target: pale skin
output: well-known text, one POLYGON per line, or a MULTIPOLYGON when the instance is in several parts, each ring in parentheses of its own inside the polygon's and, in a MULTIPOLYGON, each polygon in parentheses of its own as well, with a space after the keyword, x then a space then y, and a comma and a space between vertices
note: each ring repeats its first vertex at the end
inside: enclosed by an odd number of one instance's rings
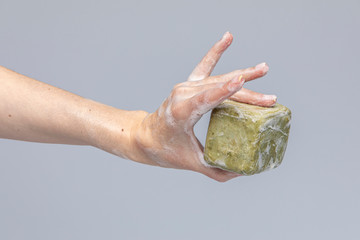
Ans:
POLYGON ((215 76, 209 76, 222 54, 230 45, 233 39, 233 35, 227 32, 220 41, 215 44, 191 73, 187 81, 175 85, 169 96, 153 114, 145 111, 126 111, 102 104, 79 96, 20 74, 0 66, 0 138, 47 143, 82 145, 90 145, 121 157, 141 163, 164 167, 196 171, 220 182, 224 182, 240 175, 211 167, 206 164, 203 159, 203 147, 194 134, 193 127, 204 114, 228 98, 236 101, 268 107, 274 105, 276 101, 276 96, 258 93, 242 88, 245 82, 256 79, 265 75, 269 68, 265 63, 250 68, 232 71, 226 74, 215 76))

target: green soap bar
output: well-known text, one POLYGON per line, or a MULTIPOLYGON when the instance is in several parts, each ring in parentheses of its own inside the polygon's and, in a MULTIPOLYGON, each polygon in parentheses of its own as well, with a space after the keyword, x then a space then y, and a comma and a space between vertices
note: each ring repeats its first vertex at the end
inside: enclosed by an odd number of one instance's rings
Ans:
POLYGON ((227 100, 212 110, 206 141, 204 153, 204 158, 207 163, 215 167, 245 175, 251 175, 265 171, 276 167, 280 165, 284 156, 287 144, 290 127, 291 111, 284 106, 278 103, 272 107, 261 107, 227 100))

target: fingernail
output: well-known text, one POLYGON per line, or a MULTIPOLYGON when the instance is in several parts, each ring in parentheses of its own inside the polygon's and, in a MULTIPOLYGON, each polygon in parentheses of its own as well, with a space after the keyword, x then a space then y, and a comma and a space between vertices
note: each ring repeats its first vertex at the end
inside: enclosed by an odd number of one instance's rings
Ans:
POLYGON ((277 101, 277 96, 275 95, 264 95, 264 99, 273 103, 272 104, 271 106, 275 105, 275 104, 277 101))
POLYGON ((225 39, 226 37, 229 33, 229 31, 228 31, 224 33, 222 39, 225 39))
POLYGON ((239 75, 241 76, 235 77, 231 80, 231 82, 236 83, 241 83, 245 81, 245 78, 244 80, 243 75, 239 75))
POLYGON ((263 69, 264 73, 266 73, 269 69, 268 65, 264 62, 262 63, 261 63, 255 66, 255 69, 260 70, 258 69, 263 69))
POLYGON ((228 31, 224 33, 222 39, 221 38, 222 41, 226 39, 227 37, 229 41, 228 43, 231 43, 231 40, 230 42, 231 38, 229 36, 232 34, 228 31))
POLYGON ((243 75, 240 75, 238 79, 239 82, 244 83, 245 82, 245 78, 243 78, 243 75))
POLYGON ((243 75, 242 75, 234 77, 231 81, 230 79, 229 86, 229 90, 233 91, 237 89, 240 89, 243 85, 245 81, 245 78, 243 78, 243 75))

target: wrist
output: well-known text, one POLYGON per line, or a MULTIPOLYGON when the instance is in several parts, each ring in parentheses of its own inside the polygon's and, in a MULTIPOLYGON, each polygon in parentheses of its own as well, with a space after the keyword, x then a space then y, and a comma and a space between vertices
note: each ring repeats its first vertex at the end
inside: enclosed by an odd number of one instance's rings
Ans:
POLYGON ((150 130, 146 125, 146 123, 151 116, 151 113, 150 113, 143 111, 136 111, 135 113, 134 111, 135 121, 133 121, 133 122, 129 136, 129 148, 128 156, 127 158, 134 161, 146 164, 151 164, 149 160, 143 150, 143 143, 151 141, 150 138, 150 130))
POLYGON ((142 120, 135 124, 132 130, 131 137, 132 160, 142 163, 150 165, 154 165, 158 166, 157 156, 156 152, 162 147, 157 145, 157 140, 158 134, 155 133, 154 137, 154 131, 160 124, 155 116, 158 113, 147 113, 143 116, 142 120))
MULTIPOLYGON (((127 111, 107 106, 102 106, 95 118, 90 118, 88 129, 89 141, 90 145, 118 156, 122 158, 139 161, 140 157, 135 144, 134 136, 141 123, 148 113, 144 111, 127 111)), ((91 114, 95 114, 93 110, 91 114)))

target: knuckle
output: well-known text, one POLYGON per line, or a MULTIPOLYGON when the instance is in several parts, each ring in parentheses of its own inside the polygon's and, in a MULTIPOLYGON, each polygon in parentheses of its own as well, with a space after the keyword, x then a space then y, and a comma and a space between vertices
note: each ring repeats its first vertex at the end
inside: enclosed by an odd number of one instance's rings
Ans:
POLYGON ((173 97, 179 95, 183 94, 184 92, 184 91, 183 87, 179 85, 175 85, 173 89, 172 90, 171 94, 173 97))
POLYGON ((175 85, 174 84, 173 90, 174 90, 182 86, 183 84, 184 83, 179 83, 175 85))
POLYGON ((180 93, 178 89, 173 89, 170 94, 169 99, 171 103, 172 101, 172 103, 177 101, 178 97, 180 93))
POLYGON ((186 119, 186 116, 185 116, 183 108, 178 104, 173 104, 175 105, 172 105, 170 110, 171 110, 173 117, 177 120, 182 120, 186 119))
POLYGON ((215 58, 211 55, 208 55, 204 57, 204 63, 208 65, 214 65, 216 63, 216 59, 213 59, 215 58))
POLYGON ((177 104, 172 104, 170 108, 170 110, 173 116, 174 116, 175 118, 178 113, 178 109, 177 104))
POLYGON ((188 86, 189 86, 189 82, 180 82, 182 83, 177 83, 177 84, 173 86, 173 90, 178 89, 184 88, 188 86))

